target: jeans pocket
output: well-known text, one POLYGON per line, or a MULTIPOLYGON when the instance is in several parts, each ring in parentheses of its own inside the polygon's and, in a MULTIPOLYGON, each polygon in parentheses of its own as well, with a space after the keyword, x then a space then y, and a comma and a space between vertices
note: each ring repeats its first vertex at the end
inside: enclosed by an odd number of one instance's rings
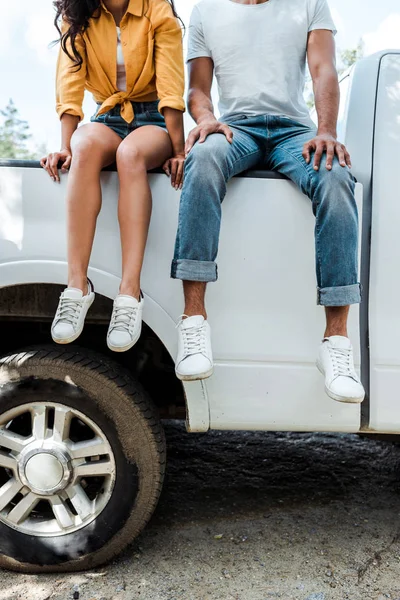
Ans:
POLYGON ((246 120, 248 119, 248 115, 242 114, 238 114, 236 115, 228 116, 227 118, 222 121, 226 123, 227 124, 236 123, 237 121, 246 120))

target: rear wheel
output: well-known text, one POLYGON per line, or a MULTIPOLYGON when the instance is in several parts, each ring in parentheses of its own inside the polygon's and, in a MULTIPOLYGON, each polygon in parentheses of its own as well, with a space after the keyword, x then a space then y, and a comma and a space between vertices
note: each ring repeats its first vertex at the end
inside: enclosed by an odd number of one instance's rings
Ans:
POLYGON ((165 442, 163 432, 151 402, 139 384, 125 371, 108 359, 79 348, 32 348, 0 360, 0 566, 28 572, 71 571, 92 568, 111 559, 138 535, 152 515, 161 491, 165 465, 165 442))

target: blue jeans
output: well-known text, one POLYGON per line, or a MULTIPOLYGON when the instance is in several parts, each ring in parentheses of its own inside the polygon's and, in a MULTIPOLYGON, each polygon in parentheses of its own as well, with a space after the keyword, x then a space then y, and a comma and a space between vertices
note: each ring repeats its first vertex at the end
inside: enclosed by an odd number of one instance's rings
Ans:
POLYGON ((315 130, 285 117, 267 116, 248 117, 240 115, 227 121, 234 134, 232 146, 221 133, 210 135, 204 144, 196 144, 188 156, 185 167, 185 180, 181 198, 178 230, 171 276, 182 280, 208 282, 217 281, 217 269, 216 260, 218 249, 221 218, 221 203, 225 196, 227 180, 241 172, 260 165, 288 176, 310 199, 316 220, 315 235, 316 259, 316 271, 318 287, 318 303, 327 306, 344 306, 361 302, 361 290, 358 281, 358 213, 355 198, 355 180, 347 167, 341 167, 336 157, 331 171, 325 169, 325 155, 319 171, 315 171, 311 162, 308 166, 302 155, 303 144, 315 136, 315 130))
MULTIPOLYGON (((132 131, 141 127, 149 125, 155 125, 166 129, 164 117, 159 113, 158 108, 159 101, 151 102, 132 102, 135 117, 131 123, 127 123, 120 115, 121 106, 117 105, 106 113, 97 116, 97 112, 91 119, 91 122, 101 123, 107 126, 120 136, 123 141, 132 131)), ((99 103, 98 109, 102 106, 99 103)))

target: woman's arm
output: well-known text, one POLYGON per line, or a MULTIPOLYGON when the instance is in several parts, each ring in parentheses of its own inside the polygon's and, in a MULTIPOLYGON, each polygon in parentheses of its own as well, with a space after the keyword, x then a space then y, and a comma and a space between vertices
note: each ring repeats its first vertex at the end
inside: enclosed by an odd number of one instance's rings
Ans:
MULTIPOLYGON (((76 36, 75 45, 82 58, 82 64, 79 69, 74 62, 60 46, 56 72, 56 109, 61 121, 61 152, 52 153, 41 159, 41 165, 46 170, 53 181, 60 181, 58 170, 58 163, 62 162, 62 172, 67 172, 71 162, 71 138, 83 116, 82 106, 84 95, 87 71, 86 54, 86 47, 82 36, 76 36)), ((63 21, 61 30, 64 35, 69 27, 67 22, 63 21)), ((67 41, 67 48, 71 54, 72 50, 70 41, 67 41)))
POLYGON ((157 14, 153 15, 153 22, 155 33, 155 51, 154 58, 157 94, 160 101, 159 110, 165 119, 168 132, 170 136, 174 155, 164 165, 165 172, 171 176, 171 184, 176 189, 182 186, 184 162, 184 137, 183 114, 185 110, 184 93, 184 70, 182 40, 182 32, 179 22, 173 15, 171 6, 166 2, 158 5, 157 14))
POLYGON ((61 118, 61 139, 62 139, 60 152, 51 153, 47 156, 42 158, 40 162, 42 167, 46 170, 53 181, 60 181, 58 170, 59 163, 61 163, 61 169, 62 173, 66 173, 70 166, 72 158, 71 145, 71 138, 78 126, 79 121, 79 117, 64 113, 61 118))
POLYGON ((164 115, 168 132, 171 139, 173 154, 171 158, 167 160, 163 167, 168 176, 171 176, 171 184, 176 190, 182 188, 185 157, 185 145, 184 132, 183 115, 182 111, 166 107, 164 110, 164 115))

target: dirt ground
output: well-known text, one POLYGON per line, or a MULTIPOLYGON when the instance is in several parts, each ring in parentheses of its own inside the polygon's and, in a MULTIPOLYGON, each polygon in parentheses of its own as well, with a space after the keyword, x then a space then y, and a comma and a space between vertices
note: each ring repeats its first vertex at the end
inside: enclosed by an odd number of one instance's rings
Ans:
POLYGON ((0 600, 89 600, 289 600, 400 600, 400 445, 363 439, 352 435, 213 432, 205 435, 187 435, 182 424, 167 422, 166 429, 169 452, 169 462, 164 492, 155 516, 139 540, 112 564, 93 572, 68 575, 27 576, 4 572, 0 572, 0 600))

